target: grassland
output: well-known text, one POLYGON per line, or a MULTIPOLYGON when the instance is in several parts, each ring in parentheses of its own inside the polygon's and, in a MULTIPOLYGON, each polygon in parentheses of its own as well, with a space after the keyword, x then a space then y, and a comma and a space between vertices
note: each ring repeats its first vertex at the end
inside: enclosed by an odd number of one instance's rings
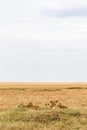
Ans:
POLYGON ((87 83, 0 83, 0 130, 49 130, 87 130, 87 83), (55 104, 54 104, 53 108, 51 104, 57 101, 59 102, 55 104), (63 106, 65 106, 65 108, 63 108, 58 105, 59 103, 63 106), (29 104, 32 103, 32 105, 29 104))

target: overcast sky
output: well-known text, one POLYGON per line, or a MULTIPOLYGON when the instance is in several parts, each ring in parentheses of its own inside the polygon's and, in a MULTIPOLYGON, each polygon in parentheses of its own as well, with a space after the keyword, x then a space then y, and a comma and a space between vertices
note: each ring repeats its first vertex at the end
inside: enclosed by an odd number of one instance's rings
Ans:
POLYGON ((76 82, 83 81, 87 81, 87 0, 13 0, 0 0, 0 81, 28 81, 47 82, 45 81, 52 82, 65 82, 78 81, 76 82))

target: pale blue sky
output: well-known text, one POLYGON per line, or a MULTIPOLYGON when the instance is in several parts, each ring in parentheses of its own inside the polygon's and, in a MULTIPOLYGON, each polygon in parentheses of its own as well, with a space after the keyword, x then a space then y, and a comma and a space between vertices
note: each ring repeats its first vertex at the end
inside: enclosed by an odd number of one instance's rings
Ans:
POLYGON ((0 81, 35 81, 39 82, 43 81, 54 82, 54 81, 58 82, 67 81, 65 82, 76 81, 87 81, 87 1, 85 0, 57 0, 14 0, 16 1, 8 0, 1 0, 0 3, 0 81))

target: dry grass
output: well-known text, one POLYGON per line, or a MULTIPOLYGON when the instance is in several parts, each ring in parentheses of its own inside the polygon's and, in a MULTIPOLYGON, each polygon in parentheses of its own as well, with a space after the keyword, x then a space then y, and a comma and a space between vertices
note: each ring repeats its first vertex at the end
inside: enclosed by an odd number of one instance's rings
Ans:
POLYGON ((38 84, 32 83, 0 83, 0 111, 12 109, 17 108, 17 106, 23 103, 24 104, 29 104, 27 103, 32 102, 36 105, 40 105, 48 104, 51 100, 53 101, 57 100, 61 103, 69 108, 77 108, 82 107, 86 108, 87 106, 87 86, 86 82, 85 84, 80 83, 79 84, 71 83, 73 84, 66 83, 68 84, 56 84, 58 83, 51 84, 43 83, 45 84, 37 83, 38 84))
POLYGON ((4 129, 5 130, 54 130, 87 130, 87 83, 68 83, 64 84, 60 83, 61 84, 55 83, 7 83, 0 83, 0 130, 4 129))
POLYGON ((36 110, 31 110, 27 108, 26 109, 22 108, 18 108, 18 109, 8 111, 0 113, 0 130, 31 130, 87 130, 87 110, 82 109, 82 110, 73 109, 69 109, 53 110, 44 110, 42 109, 38 111, 36 110))

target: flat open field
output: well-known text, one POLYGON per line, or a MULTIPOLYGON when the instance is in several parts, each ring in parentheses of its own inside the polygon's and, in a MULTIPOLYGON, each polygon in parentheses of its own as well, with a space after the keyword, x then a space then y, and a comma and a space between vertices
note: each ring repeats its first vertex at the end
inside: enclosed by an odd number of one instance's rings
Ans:
POLYGON ((87 130, 87 83, 0 83, 0 130, 4 129, 7 130, 87 130))
POLYGON ((87 84, 85 83, 64 83, 66 84, 59 83, 61 84, 53 83, 0 83, 0 111, 17 108, 17 106, 21 104, 21 103, 26 104, 30 102, 35 103, 33 104, 43 105, 48 103, 52 100, 57 100, 63 104, 70 108, 79 107, 87 107, 87 84))

